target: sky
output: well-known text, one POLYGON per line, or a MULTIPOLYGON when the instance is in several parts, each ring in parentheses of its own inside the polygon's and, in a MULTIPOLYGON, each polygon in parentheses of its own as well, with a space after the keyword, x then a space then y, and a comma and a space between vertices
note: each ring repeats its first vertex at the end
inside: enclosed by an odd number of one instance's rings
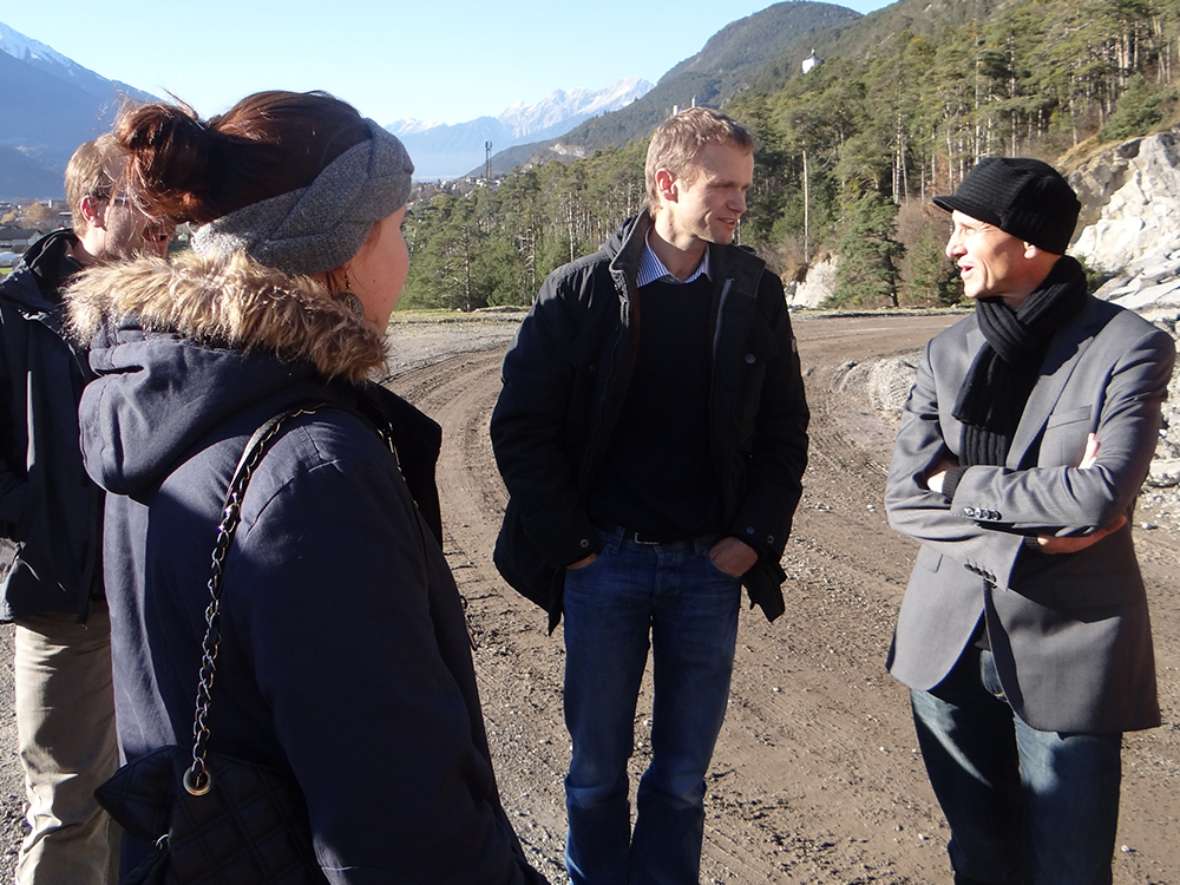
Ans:
MULTIPOLYGON (((193 0, 130 3, 52 0, 6 3, 0 21, 98 73, 161 96, 170 91, 207 116, 223 111, 244 95, 262 89, 327 90, 383 124, 406 118, 452 123, 498 113, 514 102, 535 103, 557 89, 599 89, 631 76, 655 82, 668 68, 699 50, 711 35, 730 22, 767 7, 767 0, 682 0, 677 4, 639 0, 503 0, 496 2, 424 0, 193 0)), ((865 13, 888 4, 885 0, 848 0, 841 4, 865 13)))

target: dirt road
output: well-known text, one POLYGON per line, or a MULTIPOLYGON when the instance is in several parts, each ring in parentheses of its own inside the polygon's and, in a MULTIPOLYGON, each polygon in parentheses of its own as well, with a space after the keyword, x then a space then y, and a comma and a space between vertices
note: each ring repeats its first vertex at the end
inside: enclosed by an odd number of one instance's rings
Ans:
MULTIPOLYGON (((867 406, 863 389, 850 381, 849 362, 912 351, 952 318, 810 318, 796 321, 813 414, 811 464, 785 564, 787 613, 771 626, 756 612, 743 612, 730 708, 710 777, 702 881, 711 883, 945 883, 944 824, 921 770, 904 691, 883 672, 881 665, 915 548, 887 528, 881 506, 884 469, 892 443, 891 433, 867 406)), ((563 653, 560 633, 546 637, 543 615, 501 583, 489 559, 505 496, 491 457, 486 428, 499 385, 498 370, 511 321, 395 329, 394 387, 438 419, 447 431, 439 474, 448 534, 446 547, 479 640, 476 664, 504 801, 536 864, 560 882, 564 823, 562 780, 569 755, 561 708, 563 653)), ((1137 543, 1149 585, 1165 726, 1127 739, 1121 823, 1115 862, 1116 883, 1180 883, 1180 603, 1180 537, 1161 529, 1138 534, 1137 543)), ((0 702, 9 715, 0 718, 0 817, 4 831, 0 876, 10 882, 20 827, 21 789, 11 711, 11 629, 0 634, 0 702)), ((650 693, 648 682, 637 719, 636 777, 648 760, 650 693)))
MULTIPOLYGON (((732 883, 921 883, 946 881, 943 844, 947 834, 917 754, 905 691, 883 672, 882 663, 915 548, 887 528, 880 501, 892 434, 870 410, 860 388, 839 389, 850 362, 914 350, 952 317, 803 318, 796 323, 813 412, 811 462, 785 565, 787 613, 772 626, 756 611, 743 613, 730 708, 710 777, 702 881, 732 883)), ((537 864, 556 881, 560 880, 564 822, 562 780, 569 753, 560 704, 563 655, 560 633, 546 638, 542 614, 503 585, 489 560, 505 494, 494 465, 485 428, 499 387, 500 346, 401 373, 391 385, 444 424, 445 440, 439 475, 448 534, 446 546, 480 644, 476 662, 504 801, 537 864)), ((1116 883, 1180 882, 1180 601, 1176 599, 1180 538, 1161 528, 1137 538, 1151 597, 1165 727, 1127 738, 1116 883)), ((650 672, 637 717, 633 784, 649 757, 650 672)))

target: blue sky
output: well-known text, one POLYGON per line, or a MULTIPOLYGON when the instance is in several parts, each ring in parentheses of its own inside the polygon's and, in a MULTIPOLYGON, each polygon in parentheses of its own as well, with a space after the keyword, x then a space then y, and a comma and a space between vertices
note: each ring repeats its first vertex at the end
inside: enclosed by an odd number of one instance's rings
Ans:
MULTIPOLYGON (((600 88, 632 75, 655 82, 664 71, 695 52, 723 25, 768 6, 766 0, 715 2, 683 0, 676 5, 640 0, 501 0, 497 2, 366 0, 196 0, 100 4, 70 0, 6 3, 0 21, 107 77, 162 95, 167 89, 194 105, 203 116, 219 112, 247 93, 266 88, 327 89, 383 124, 402 117, 455 122, 498 112, 515 101, 535 102, 557 88, 600 88)), ((850 0, 844 4, 863 13, 885 5, 885 0, 850 0)))

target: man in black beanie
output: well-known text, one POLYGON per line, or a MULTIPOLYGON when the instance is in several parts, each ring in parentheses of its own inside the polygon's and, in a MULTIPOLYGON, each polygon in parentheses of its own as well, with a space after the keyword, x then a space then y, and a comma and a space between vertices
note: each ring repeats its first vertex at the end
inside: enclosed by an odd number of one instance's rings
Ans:
POLYGON ((1109 883, 1118 812, 1121 733, 1160 725, 1148 607, 1133 545, 1130 516, 1153 454, 1176 349, 1170 337, 1136 315, 1088 295, 1082 267, 1065 255, 1081 206, 1065 179, 1046 163, 1024 158, 988 158, 976 165, 955 194, 933 200, 952 214, 953 230, 946 248, 977 311, 928 342, 905 408, 887 481, 886 506, 891 526, 922 543, 900 611, 887 667, 910 688, 918 738, 932 786, 952 829, 948 850, 957 883, 1109 883))

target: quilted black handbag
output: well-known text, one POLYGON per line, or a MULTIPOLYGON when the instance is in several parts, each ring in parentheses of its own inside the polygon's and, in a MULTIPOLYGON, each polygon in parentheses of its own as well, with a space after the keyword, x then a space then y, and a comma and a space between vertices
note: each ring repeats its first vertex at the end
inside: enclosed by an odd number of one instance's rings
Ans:
POLYGON ((229 484, 213 554, 208 587, 210 595, 199 675, 191 753, 179 746, 163 747, 124 766, 95 792, 97 800, 125 830, 156 845, 156 853, 121 878, 122 885, 321 885, 327 882, 315 858, 304 799, 292 778, 271 768, 209 751, 208 721, 220 641, 220 596, 225 558, 240 518, 240 509, 250 477, 288 419, 317 411, 323 404, 293 408, 268 420, 251 437, 229 484))

